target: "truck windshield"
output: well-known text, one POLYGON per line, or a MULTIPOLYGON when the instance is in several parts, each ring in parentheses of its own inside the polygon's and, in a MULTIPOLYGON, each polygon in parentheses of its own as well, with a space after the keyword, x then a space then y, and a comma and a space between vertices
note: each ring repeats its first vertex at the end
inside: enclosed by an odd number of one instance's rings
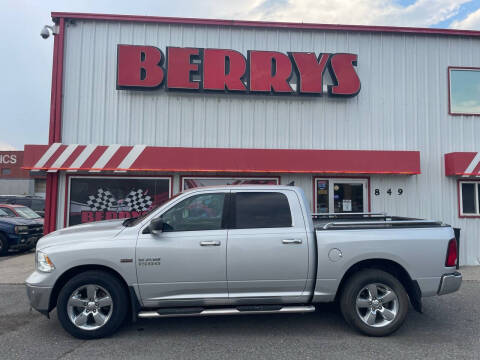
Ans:
POLYGON ((16 207, 15 210, 18 214, 21 217, 27 219, 37 219, 41 217, 35 212, 31 209, 27 207, 23 206, 21 207, 16 207))

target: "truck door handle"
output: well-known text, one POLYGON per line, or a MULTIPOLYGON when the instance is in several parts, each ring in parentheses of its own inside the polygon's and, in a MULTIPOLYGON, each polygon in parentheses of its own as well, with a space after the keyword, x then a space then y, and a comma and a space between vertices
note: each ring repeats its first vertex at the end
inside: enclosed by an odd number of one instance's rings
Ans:
POLYGON ((282 243, 285 244, 301 244, 302 242, 302 240, 300 239, 286 239, 282 240, 282 243))
POLYGON ((202 241, 201 243, 200 241, 200 246, 220 246, 221 244, 221 242, 219 241, 202 241))

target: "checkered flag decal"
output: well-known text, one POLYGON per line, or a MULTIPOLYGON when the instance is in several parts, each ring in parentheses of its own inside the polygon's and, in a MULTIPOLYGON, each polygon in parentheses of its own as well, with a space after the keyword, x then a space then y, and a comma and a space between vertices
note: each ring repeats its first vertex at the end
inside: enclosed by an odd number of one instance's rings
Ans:
POLYGON ((143 190, 139 189, 135 191, 132 190, 127 196, 124 201, 124 202, 131 210, 139 212, 143 211, 147 211, 151 206, 153 202, 150 196, 148 195, 144 195, 143 190))
POLYGON ((93 211, 104 211, 109 209, 113 207, 116 202, 114 197, 108 190, 104 190, 101 188, 99 188, 96 195, 90 195, 87 204, 93 211))

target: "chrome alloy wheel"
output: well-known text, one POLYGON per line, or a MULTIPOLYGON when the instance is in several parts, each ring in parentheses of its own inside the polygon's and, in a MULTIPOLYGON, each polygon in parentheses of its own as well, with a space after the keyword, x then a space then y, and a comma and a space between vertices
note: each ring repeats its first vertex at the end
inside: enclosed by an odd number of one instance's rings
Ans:
POLYGON ((113 301, 111 296, 108 291, 99 285, 87 284, 76 289, 70 296, 67 305, 67 311, 70 321, 77 327, 83 330, 97 330, 107 323, 111 317, 113 309, 113 301))
POLYGON ((377 283, 367 285, 360 290, 356 298, 356 310, 358 315, 363 322, 369 326, 376 327, 383 327, 392 323, 395 319, 398 313, 399 307, 399 301, 397 295, 391 288, 386 285, 377 283))

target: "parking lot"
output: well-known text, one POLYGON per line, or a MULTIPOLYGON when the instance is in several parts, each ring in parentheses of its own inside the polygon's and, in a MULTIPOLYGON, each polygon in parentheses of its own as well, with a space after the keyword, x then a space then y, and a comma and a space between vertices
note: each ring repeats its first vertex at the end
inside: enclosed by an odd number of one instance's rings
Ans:
MULTIPOLYGON (((324 305, 315 313, 302 315, 238 316, 199 318, 175 318, 152 320, 141 320, 136 323, 125 326, 113 337, 94 341, 84 341, 73 338, 63 331, 53 311, 51 321, 36 312, 30 310, 23 285, 1 284, 0 289, 0 359, 64 359, 89 358, 122 359, 142 358, 151 359, 261 359, 370 359, 374 358, 403 359, 480 359, 480 281, 466 280, 459 292, 441 297, 424 299, 424 314, 419 314, 411 309, 404 326, 395 334, 387 338, 370 338, 357 334, 346 325, 335 305, 324 305)), ((33 254, 12 256, 5 261, 29 264, 33 259, 33 254)), ((0 268, 6 259, 0 258, 0 268)))

